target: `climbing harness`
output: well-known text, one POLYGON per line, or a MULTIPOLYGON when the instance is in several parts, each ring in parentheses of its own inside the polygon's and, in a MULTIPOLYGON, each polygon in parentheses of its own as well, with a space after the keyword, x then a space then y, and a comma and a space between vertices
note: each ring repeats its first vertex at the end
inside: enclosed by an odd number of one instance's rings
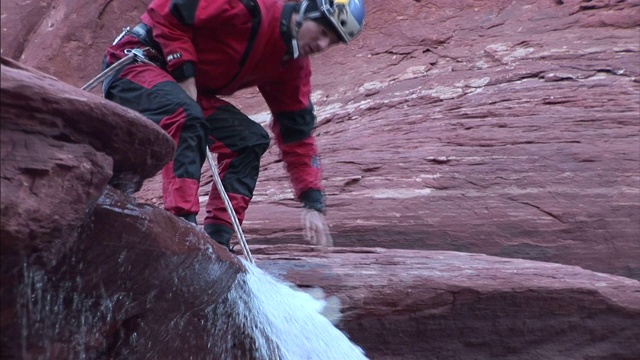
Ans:
MULTIPOLYGON (((210 149, 206 146, 206 154, 217 189, 223 200, 227 211, 231 219, 240 244, 247 259, 252 264, 256 264, 250 251, 236 214, 218 173, 216 163, 211 153, 210 149)), ((158 66, 157 64, 149 60, 145 55, 145 51, 153 49, 147 48, 127 49, 125 51, 126 56, 115 63, 95 77, 80 89, 90 91, 112 74, 130 64, 134 62, 148 64, 158 66)), ((128 28, 123 31, 123 35, 128 29, 128 28)), ((114 43, 118 41, 118 38, 114 43)))
POLYGON ((126 56, 121 59, 108 68, 103 71, 90 81, 81 88, 83 90, 90 91, 112 74, 130 64, 134 62, 150 64, 151 65, 157 65, 151 61, 146 58, 145 51, 150 50, 147 46, 146 48, 128 49, 124 50, 126 56))

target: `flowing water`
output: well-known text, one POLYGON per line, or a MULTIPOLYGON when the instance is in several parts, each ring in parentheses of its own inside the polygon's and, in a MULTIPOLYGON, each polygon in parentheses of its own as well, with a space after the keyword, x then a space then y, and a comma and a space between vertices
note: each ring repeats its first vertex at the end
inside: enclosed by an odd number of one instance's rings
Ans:
MULTIPOLYGON (((197 359, 332 360, 366 359, 364 352, 320 313, 326 303, 271 276, 244 260, 247 271, 240 274, 220 301, 211 302, 202 308, 174 312, 180 315, 166 321, 163 330, 140 327, 141 333, 157 335, 144 338, 137 333, 128 334, 126 349, 94 350, 103 342, 104 328, 119 319, 129 304, 137 302, 126 292, 109 295, 103 290, 91 293, 82 292, 82 280, 78 278, 62 281, 53 281, 41 270, 25 263, 23 281, 17 292, 17 314, 20 327, 19 341, 21 345, 15 354, 24 359, 99 359, 110 350, 112 358, 135 359, 166 359, 166 348, 184 352, 184 359, 197 359), (203 331, 194 331, 189 327, 195 317, 201 318, 203 331), (175 338, 175 334, 186 334, 193 336, 175 338), (203 349, 198 353, 193 353, 194 349, 203 349)), ((154 298, 152 293, 144 301, 154 298)), ((166 317, 172 318, 170 310, 166 317)))
MULTIPOLYGON (((309 294, 295 289, 265 273, 255 266, 245 262, 248 272, 240 277, 228 295, 228 304, 236 308, 231 312, 238 323, 244 324, 254 336, 256 344, 257 358, 262 359, 300 360, 305 359, 332 360, 349 360, 366 359, 362 349, 350 341, 347 336, 333 325, 321 312, 326 304, 323 300, 316 299, 309 294)), ((236 358, 235 354, 223 354, 223 358, 236 358)), ((232 349, 231 344, 223 348, 232 349)))
POLYGON ((20 333, 15 342, 21 346, 13 351, 15 358, 28 359, 91 359, 91 351, 86 350, 95 342, 96 336, 95 332, 96 324, 107 324, 113 321, 113 304, 118 301, 122 301, 126 294, 120 294, 110 297, 104 296, 90 297, 77 291, 82 280, 78 278, 71 281, 56 282, 51 280, 45 271, 25 261, 23 265, 23 279, 16 293, 16 310, 20 333))

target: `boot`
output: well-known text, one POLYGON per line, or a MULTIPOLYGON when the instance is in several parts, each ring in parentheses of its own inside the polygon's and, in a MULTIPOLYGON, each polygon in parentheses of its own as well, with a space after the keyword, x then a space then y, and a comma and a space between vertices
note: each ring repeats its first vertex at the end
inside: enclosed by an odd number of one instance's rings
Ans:
POLYGON ((181 215, 176 215, 176 216, 185 220, 195 225, 197 225, 197 223, 196 214, 179 214, 181 215))
POLYGON ((231 251, 230 242, 232 236, 235 230, 224 225, 218 224, 204 224, 204 231, 215 241, 221 245, 225 247, 231 251))

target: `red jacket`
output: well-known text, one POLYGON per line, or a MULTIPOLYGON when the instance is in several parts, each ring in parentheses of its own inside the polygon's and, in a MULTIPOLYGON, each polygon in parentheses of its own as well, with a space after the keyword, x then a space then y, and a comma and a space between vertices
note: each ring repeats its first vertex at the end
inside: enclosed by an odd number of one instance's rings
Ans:
POLYGON ((303 192, 310 189, 321 189, 321 169, 315 141, 311 133, 316 121, 310 99, 311 87, 311 69, 308 57, 285 60, 288 52, 287 42, 283 38, 280 27, 289 24, 288 18, 282 23, 284 3, 280 0, 153 0, 141 20, 152 28, 154 40, 160 45, 169 72, 180 82, 182 77, 195 76, 199 96, 207 97, 230 95, 243 88, 257 86, 274 116, 272 127, 297 197, 303 192))
POLYGON ((307 106, 309 101, 311 73, 309 59, 305 58, 283 63, 287 49, 280 33, 280 22, 284 3, 278 0, 254 0, 259 6, 259 25, 255 35, 251 35, 254 18, 247 9, 242 0, 153 0, 141 20, 153 29, 153 37, 161 46, 170 74, 190 61, 196 65, 198 91, 213 92, 217 95, 230 95, 240 89, 252 86, 259 86, 264 93, 287 91, 276 100, 267 95, 266 100, 275 112, 298 110, 307 106), (245 52, 249 55, 240 68, 245 52), (252 48, 247 52, 248 44, 252 48))

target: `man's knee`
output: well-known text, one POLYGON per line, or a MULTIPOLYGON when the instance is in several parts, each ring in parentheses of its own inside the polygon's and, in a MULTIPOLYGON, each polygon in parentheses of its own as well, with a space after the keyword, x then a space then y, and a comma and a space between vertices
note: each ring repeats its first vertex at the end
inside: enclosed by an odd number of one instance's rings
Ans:
POLYGON ((203 113, 201 109, 198 104, 194 101, 184 101, 180 106, 184 111, 187 118, 196 121, 205 123, 205 118, 203 113))
POLYGON ((181 104, 180 111, 184 112, 182 116, 185 123, 181 126, 182 130, 193 134, 191 135, 199 140, 196 141, 203 146, 203 152, 206 141, 207 135, 210 131, 209 126, 199 105, 194 101, 186 101, 181 104))
POLYGON ((259 124, 255 123, 256 126, 252 129, 253 135, 252 133, 252 138, 249 145, 261 154, 261 155, 265 153, 268 148, 270 144, 270 137, 267 131, 259 124))
POLYGON ((231 151, 237 154, 254 154, 258 153, 261 155, 266 151, 270 143, 270 136, 266 129, 260 124, 254 121, 234 107, 229 105, 218 107, 207 119, 209 125, 209 129, 212 139, 220 143, 231 151))
POLYGON ((236 149, 231 148, 238 153, 257 153, 261 156, 268 148, 270 144, 270 137, 268 132, 259 124, 251 120, 248 120, 244 127, 244 133, 240 142, 235 144, 236 149))

